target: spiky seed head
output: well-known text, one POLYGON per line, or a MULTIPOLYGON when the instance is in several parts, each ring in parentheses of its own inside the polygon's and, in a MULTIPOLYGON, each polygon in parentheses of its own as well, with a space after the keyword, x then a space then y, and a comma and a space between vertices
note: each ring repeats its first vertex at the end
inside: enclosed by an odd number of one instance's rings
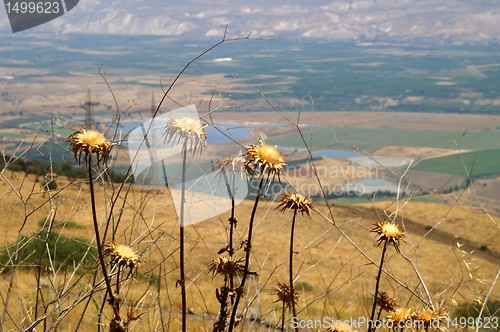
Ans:
POLYGON ((404 322, 412 319, 414 314, 414 310, 411 308, 402 307, 398 307, 389 315, 387 317, 389 320, 395 323, 404 322))
POLYGON ((282 301, 281 302, 288 308, 292 308, 292 305, 298 301, 299 297, 299 293, 294 289, 292 295, 292 290, 289 284, 283 283, 282 283, 278 281, 277 283, 278 285, 276 289, 275 287, 275 292, 279 299, 274 302, 282 301))
POLYGON ((208 126, 205 124, 201 124, 199 119, 190 117, 177 118, 171 117, 165 129, 165 139, 168 143, 172 142, 176 144, 185 142, 187 150, 195 153, 198 148, 201 151, 206 142, 207 135, 205 129, 208 126))
POLYGON ((326 330, 329 332, 355 332, 358 330, 353 329, 349 323, 343 321, 337 320, 333 322, 333 324, 326 330))
POLYGON ((297 193, 291 194, 285 194, 282 196, 280 205, 276 208, 280 208, 283 214, 286 210, 295 210, 303 214, 306 213, 309 217, 310 211, 313 207, 312 200, 302 195, 297 193))
POLYGON ((106 244, 106 247, 104 251, 104 255, 109 256, 114 264, 121 266, 126 266, 130 268, 130 269, 139 268, 141 264, 140 258, 137 252, 130 247, 126 245, 118 244, 114 242, 109 242, 111 243, 106 244))
POLYGON ((244 156, 246 160, 245 164, 247 169, 252 173, 259 172, 264 174, 267 173, 268 179, 271 175, 274 179, 275 176, 279 177, 286 165, 284 158, 277 149, 277 146, 272 147, 264 143, 262 139, 259 139, 259 144, 252 144, 247 147, 244 156))
POLYGON ((93 155, 97 156, 98 161, 101 160, 106 162, 109 157, 113 143, 107 140, 107 138, 101 133, 95 130, 88 130, 81 128, 72 134, 67 138, 70 143, 70 148, 73 153, 76 160, 81 164, 82 158, 82 153, 84 156, 85 161, 89 155, 93 155))
POLYGON ((209 265, 209 270, 213 275, 214 277, 219 274, 222 274, 226 276, 230 276, 243 275, 245 270, 245 267, 243 263, 243 259, 235 256, 227 257, 223 256, 219 256, 214 258, 209 265))
POLYGON ((380 307, 382 309, 390 312, 394 310, 398 305, 395 297, 391 297, 385 292, 380 292, 377 298, 377 303, 380 307))
POLYGON ((384 220, 374 225, 375 227, 370 231, 377 233, 378 237, 376 240, 379 245, 384 242, 388 242, 389 244, 393 244, 395 248, 399 251, 399 241, 402 240, 404 241, 405 232, 400 228, 400 226, 390 221, 384 220))

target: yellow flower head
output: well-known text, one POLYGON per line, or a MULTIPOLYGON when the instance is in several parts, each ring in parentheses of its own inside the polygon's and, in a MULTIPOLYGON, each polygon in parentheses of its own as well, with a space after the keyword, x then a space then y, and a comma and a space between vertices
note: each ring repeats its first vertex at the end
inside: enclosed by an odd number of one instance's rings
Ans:
POLYGON ((420 310, 415 314, 414 318, 417 322, 417 323, 426 328, 428 328, 432 324, 436 322, 440 321, 446 318, 447 316, 444 309, 443 308, 435 310, 434 310, 430 308, 420 310))
POLYGON ((105 136, 101 133, 97 131, 93 130, 87 130, 82 128, 77 131, 68 137, 68 141, 70 141, 70 148, 73 153, 76 160, 80 163, 82 154, 84 154, 84 160, 86 160, 89 155, 97 155, 98 160, 102 160, 106 162, 109 156, 112 147, 114 143, 108 141, 105 136))
POLYGON ((218 256, 212 260, 209 266, 209 271, 215 276, 218 274, 222 274, 228 276, 243 275, 245 269, 244 264, 242 264, 243 260, 242 258, 238 258, 234 256, 230 257, 226 257, 218 256))
POLYGON ((256 171, 260 171, 262 173, 267 173, 269 178, 270 175, 279 177, 283 170, 286 164, 284 158, 277 149, 277 146, 272 147, 272 146, 267 145, 260 139, 258 144, 252 144, 247 147, 244 156, 246 160, 245 164, 248 170, 252 173, 256 171))
POLYGON ((292 291, 289 285, 278 281, 278 283, 277 281, 278 286, 275 290, 276 294, 279 298, 275 302, 281 301, 286 307, 291 308, 293 304, 298 302, 299 297, 299 293, 294 289, 292 295, 292 291))
POLYGON ((190 117, 176 118, 171 117, 167 124, 165 134, 165 138, 168 143, 173 142, 177 144, 181 142, 186 144, 187 150, 192 150, 194 155, 197 149, 201 149, 205 144, 207 136, 205 129, 208 126, 205 124, 201 124, 199 119, 190 117))
POLYGON ((130 247, 125 245, 117 244, 115 242, 111 242, 106 244, 106 248, 104 251, 104 255, 110 256, 113 263, 122 266, 127 266, 131 269, 135 268, 139 268, 141 263, 140 258, 137 252, 130 247))
POLYGON ((310 210, 313 206, 312 204, 312 200, 302 195, 297 193, 291 194, 284 194, 281 199, 281 202, 278 208, 281 208, 281 212, 283 213, 287 210, 295 210, 304 214, 310 215, 310 210))
POLYGON ((358 330, 355 330, 346 322, 338 320, 337 320, 326 330, 329 332, 354 332, 358 330))
POLYGON ((404 322, 413 318, 414 312, 415 311, 411 308, 400 307, 395 309, 394 310, 390 315, 386 316, 389 320, 395 323, 404 322))
POLYGON ((399 240, 404 238, 405 234, 403 230, 401 229, 399 225, 389 221, 381 221, 375 225, 375 226, 371 231, 377 233, 378 237, 377 241, 380 245, 383 242, 388 242, 389 244, 393 244, 395 248, 399 251, 399 240))

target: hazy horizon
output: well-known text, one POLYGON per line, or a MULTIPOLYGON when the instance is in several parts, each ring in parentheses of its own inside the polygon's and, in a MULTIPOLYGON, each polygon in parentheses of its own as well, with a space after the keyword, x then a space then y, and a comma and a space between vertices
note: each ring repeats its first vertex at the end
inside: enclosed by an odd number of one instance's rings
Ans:
MULTIPOLYGON (((500 0, 471 1, 457 0, 408 1, 378 0, 312 1, 305 4, 299 1, 255 1, 251 3, 240 1, 208 1, 190 0, 179 3, 166 2, 157 0, 146 2, 135 0, 114 1, 88 0, 82 1, 70 12, 46 24, 21 32, 16 35, 44 33, 64 34, 76 33, 142 35, 159 35, 180 40, 207 39, 220 38, 223 34, 225 26, 229 25, 229 36, 243 36, 251 33, 256 37, 275 37, 296 39, 317 40, 425 40, 449 43, 498 43, 500 34, 500 0)), ((0 11, 0 34, 11 34, 6 11, 0 11)))

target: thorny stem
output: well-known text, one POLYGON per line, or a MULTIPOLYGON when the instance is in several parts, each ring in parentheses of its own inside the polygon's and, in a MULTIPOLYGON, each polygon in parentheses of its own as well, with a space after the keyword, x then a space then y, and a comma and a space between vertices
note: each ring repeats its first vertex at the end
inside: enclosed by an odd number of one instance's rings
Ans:
POLYGON ((248 236, 245 249, 246 253, 244 273, 243 274, 242 279, 237 291, 237 295, 235 301, 232 311, 228 330, 229 332, 233 331, 234 327, 237 310, 240 300, 242 296, 247 277, 249 273, 249 266, 251 247, 252 234, 253 230, 253 225, 258 204, 262 195, 261 192, 263 185, 265 177, 265 173, 262 173, 258 188, 256 197, 252 211, 249 224, 248 236))
POLYGON ((384 260, 385 254, 387 250, 388 245, 388 241, 387 239, 384 243, 383 251, 382 252, 381 259, 379 267, 378 275, 377 275, 375 291, 373 304, 370 321, 369 324, 368 332, 370 332, 375 331, 374 324, 374 320, 377 302, 378 293, 379 289, 380 282, 384 260))
POLYGON ((282 318, 281 327, 281 331, 284 331, 285 321, 285 302, 283 302, 282 305, 282 318))
POLYGON ((185 278, 184 255, 184 220, 185 198, 185 179, 186 173, 187 147, 187 140, 184 140, 184 145, 182 151, 183 164, 182 165, 181 194, 180 217, 179 215, 180 223, 180 282, 181 291, 182 311, 182 331, 185 332, 186 330, 187 315, 186 306, 186 297, 185 278))
POLYGON ((118 268, 116 278, 116 294, 119 294, 120 290, 120 279, 121 265, 118 265, 118 268))
MULTIPOLYGON (((237 222, 235 216, 235 202, 233 190, 231 189, 235 187, 235 175, 231 176, 232 182, 230 186, 229 179, 223 167, 221 171, 224 177, 226 188, 231 199, 231 215, 229 219, 230 226, 229 235, 229 246, 227 249, 230 258, 232 258, 234 254, 233 237, 234 230, 237 222)), ((234 290, 234 277, 232 273, 229 278, 229 286, 231 290, 234 290)), ((231 295, 231 303, 234 304, 234 295, 231 295)))
MULTIPOLYGON (((290 293, 291 297, 292 313, 294 318, 298 317, 297 316, 295 302, 294 290, 293 281, 293 252, 294 232, 295 222, 297 213, 297 209, 294 209, 294 213, 292 221, 290 240, 289 261, 289 273, 290 293)), ((293 329, 298 332, 298 330, 297 326, 293 329)), ((284 311, 283 313, 283 317, 285 315, 284 311)))
MULTIPOLYGON (((89 186, 91 199, 92 215, 95 234, 98 252, 99 260, 103 274, 106 285, 107 293, 112 303, 114 302, 112 289, 104 260, 103 250, 101 241, 99 233, 99 228, 97 220, 94 189, 93 183, 92 170, 92 155, 89 153, 87 157, 88 172, 89 178, 89 186)), ((114 305, 112 305, 115 317, 119 318, 119 313, 118 308, 114 305)))

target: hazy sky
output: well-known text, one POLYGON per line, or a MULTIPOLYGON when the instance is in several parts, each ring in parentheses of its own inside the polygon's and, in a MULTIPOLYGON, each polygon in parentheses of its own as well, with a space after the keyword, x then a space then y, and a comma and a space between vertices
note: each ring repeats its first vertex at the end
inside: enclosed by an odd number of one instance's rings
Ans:
MULTIPOLYGON (((199 0, 170 1, 154 0, 149 1, 129 0, 81 0, 77 7, 65 15, 45 25, 23 32, 33 34, 45 32, 58 33, 80 32, 85 33, 131 34, 145 34, 162 35, 184 39, 196 39, 220 37, 225 25, 229 24, 232 33, 239 35, 252 32, 254 36, 281 36, 287 38, 350 39, 362 39, 393 38, 401 39, 422 38, 437 39, 454 42, 489 41, 500 39, 500 0, 345 0, 335 1, 313 0, 278 1, 258 0, 247 1, 199 0)), ((5 9, 0 11, 0 33, 11 33, 5 9)))

